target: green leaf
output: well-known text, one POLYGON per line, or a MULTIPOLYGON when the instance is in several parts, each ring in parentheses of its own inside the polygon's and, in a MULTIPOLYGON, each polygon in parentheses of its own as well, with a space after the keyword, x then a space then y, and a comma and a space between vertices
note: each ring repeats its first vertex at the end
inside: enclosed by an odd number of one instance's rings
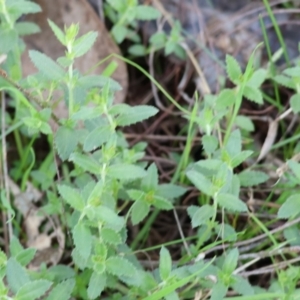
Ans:
POLYGON ((231 132, 226 145, 226 150, 228 151, 228 155, 229 153, 231 160, 234 156, 239 155, 242 149, 242 142, 241 133, 239 129, 237 129, 232 132, 231 132))
POLYGON ((119 231, 124 227, 125 221, 123 217, 119 216, 111 209, 103 205, 96 208, 95 209, 96 216, 109 227, 115 229, 113 230, 119 231))
POLYGON ((147 50, 145 46, 141 44, 137 44, 130 46, 128 50, 129 53, 135 56, 145 56, 147 54, 147 50))
POLYGON ((28 248, 23 250, 15 256, 16 260, 23 266, 25 266, 29 263, 31 262, 35 255, 37 250, 34 248, 28 248))
POLYGON ((24 15, 29 14, 36 13, 41 11, 41 7, 37 4, 31 1, 7 1, 7 8, 9 12, 14 14, 15 17, 19 18, 22 14, 24 15))
POLYGON ((114 230, 109 228, 102 228, 100 234, 101 237, 104 243, 108 244, 117 245, 121 243, 122 241, 120 234, 114 230))
POLYGON ((236 93, 231 89, 223 89, 218 96, 216 102, 216 108, 218 109, 222 109, 233 106, 236 101, 236 93))
POLYGON ((93 272, 91 277, 90 278, 90 279, 87 291, 89 299, 95 299, 100 296, 106 285, 106 276, 104 273, 100 274, 96 272, 93 272))
POLYGON ((223 284, 224 283, 220 281, 213 285, 213 286, 211 294, 210 300, 223 300, 227 292, 228 288, 223 284))
POLYGON ((158 113, 158 109, 152 106, 144 105, 140 105, 138 106, 130 107, 129 105, 125 112, 120 114, 121 115, 116 118, 116 124, 119 126, 125 126, 132 125, 147 119, 157 114, 158 113))
POLYGON ((31 22, 18 22, 15 24, 15 28, 18 33, 19 36, 29 35, 34 34, 40 32, 40 27, 35 24, 31 22))
POLYGON ((293 160, 289 160, 288 159, 287 164, 292 171, 299 181, 300 181, 300 164, 297 162, 293 160))
POLYGON ((45 300, 51 300, 66 299, 70 299, 72 291, 73 291, 75 285, 75 281, 72 277, 72 279, 68 279, 56 285, 51 291, 49 295, 45 300))
POLYGON ((235 242, 237 239, 237 234, 234 228, 231 226, 227 224, 217 224, 215 228, 215 231, 217 235, 222 237, 222 239, 223 239, 230 242, 235 242))
POLYGON ((256 70, 252 75, 250 79, 247 83, 247 85, 251 86, 255 88, 259 88, 265 80, 267 76, 268 71, 265 69, 261 69, 263 68, 256 70))
POLYGON ((267 174, 260 171, 257 171, 245 170, 238 174, 241 186, 246 187, 258 185, 265 182, 269 179, 269 176, 267 174))
POLYGON ((72 153, 69 160, 74 162, 77 165, 86 171, 90 172, 97 175, 101 173, 101 166, 98 161, 96 161, 93 157, 86 155, 78 153, 72 153))
POLYGON ((282 219, 287 219, 291 217, 294 217, 300 213, 300 194, 296 194, 291 196, 283 203, 278 212, 278 217, 282 219))
POLYGON ((49 57, 42 53, 38 51, 34 50, 30 50, 29 53, 30 58, 33 63, 38 70, 47 78, 51 80, 60 81, 62 80, 65 74, 65 71, 55 62, 49 57))
POLYGON ((240 83, 242 76, 242 72, 238 62, 237 61, 233 56, 227 54, 226 57, 226 70, 229 78, 232 82, 236 84, 240 83))
POLYGON ((142 168, 138 166, 124 163, 119 163, 121 164, 117 164, 110 166, 109 167, 107 173, 109 176, 115 179, 124 180, 134 180, 146 176, 146 171, 142 168))
POLYGON ((114 131, 111 130, 111 126, 109 125, 105 126, 99 127, 96 128, 88 134, 84 142, 84 151, 91 151, 101 146, 109 140, 114 131))
POLYGON ((147 172, 146 176, 143 178, 141 184, 141 188, 146 192, 152 190, 156 190, 158 185, 158 172, 155 163, 152 163, 148 168, 146 172, 147 172))
POLYGON ((67 127, 61 126, 57 131, 55 135, 55 144, 59 155, 62 160, 64 160, 68 159, 71 153, 75 150, 78 143, 78 135, 75 129, 72 129, 67 127))
POLYGON ((76 58, 86 54, 87 51, 90 50, 95 42, 98 35, 98 33, 94 31, 90 31, 76 40, 73 47, 73 51, 76 58))
POLYGON ((207 169, 210 170, 218 170, 221 166, 224 163, 221 160, 217 159, 204 159, 206 160, 201 160, 197 162, 196 161, 196 165, 207 169))
POLYGON ((214 195, 214 187, 211 182, 205 176, 198 172, 194 170, 191 170, 186 173, 187 176, 195 186, 197 188, 202 192, 207 195, 212 196, 214 195))
POLYGON ((249 100, 254 102, 258 104, 263 104, 263 99, 262 94, 259 89, 256 88, 248 85, 246 85, 243 91, 243 96, 249 100))
POLYGON ((12 49, 16 47, 17 47, 18 39, 18 35, 15 29, 11 29, 5 28, 6 29, 0 28, 1 43, 0 44, 0 53, 7 53, 12 49))
POLYGON ((162 184, 158 186, 156 190, 156 194, 164 198, 172 200, 175 198, 176 198, 180 197, 186 193, 187 189, 183 187, 177 185, 171 184, 162 184))
POLYGON ((21 265, 21 264, 16 261, 16 259, 11 257, 7 262, 6 269, 6 276, 8 285, 11 290, 15 293, 17 293, 21 288, 21 287, 30 282, 30 279, 26 271, 21 265))
POLYGON ((47 290, 51 287, 52 284, 53 283, 47 280, 34 280, 36 281, 29 282, 22 286, 19 290, 14 299, 17 300, 33 300, 39 298, 43 295, 44 295, 47 290))
POLYGON ((218 140, 215 136, 209 135, 204 135, 202 138, 202 142, 204 150, 208 155, 212 154, 217 148, 219 143, 218 144, 218 140))
POLYGON ((66 44, 66 40, 65 35, 61 29, 52 21, 48 19, 48 23, 52 30, 58 40, 62 45, 67 46, 66 44))
POLYGON ((242 295, 249 296, 250 294, 250 296, 255 294, 255 290, 254 289, 251 285, 248 280, 240 276, 236 275, 233 276, 234 280, 234 284, 233 284, 230 286, 234 289, 233 290, 242 295))
POLYGON ((300 77, 300 67, 297 66, 295 67, 288 68, 283 71, 283 73, 291 77, 296 77, 294 78, 300 77))
POLYGON ((162 210, 168 210, 173 209, 173 205, 172 204, 169 200, 164 198, 157 195, 154 195, 153 198, 153 205, 158 208, 162 210))
POLYGON ((132 224, 135 225, 145 219, 145 218, 148 214, 150 210, 150 205, 143 201, 136 201, 132 206, 131 212, 131 216, 132 224))
POLYGON ((229 251, 230 252, 225 254, 225 259, 222 267, 222 271, 228 276, 232 275, 233 271, 236 269, 238 261, 239 253, 238 249, 236 248, 233 249, 232 249, 229 251))
POLYGON ((232 158, 231 165, 232 168, 234 168, 241 164, 243 162, 249 157, 253 154, 253 151, 249 151, 249 150, 247 151, 243 151, 238 154, 232 158))
POLYGON ((126 259, 121 257, 115 256, 113 257, 111 257, 106 260, 106 266, 107 272, 111 273, 113 275, 120 276, 125 275, 129 277, 133 277, 135 275, 136 269, 132 263, 126 259))
POLYGON ((117 43, 119 44, 123 42, 127 34, 127 28, 125 26, 119 25, 114 25, 111 31, 112 34, 117 43))
POLYGON ((135 7, 135 14, 136 12, 135 18, 138 20, 146 21, 147 20, 158 19, 161 15, 161 14, 158 10, 153 7, 144 5, 137 5, 139 6, 135 7))
POLYGON ((208 205, 204 205, 200 207, 197 207, 196 211, 194 208, 195 207, 188 207, 188 213, 192 220, 192 226, 193 228, 198 227, 198 226, 207 224, 207 223, 214 215, 214 210, 212 206, 208 205))
POLYGON ((118 82, 106 76, 100 75, 87 75, 80 77, 77 83, 79 86, 84 88, 85 89, 89 89, 95 87, 104 88, 102 87, 108 86, 111 91, 117 91, 122 90, 122 88, 118 82))
POLYGON ((59 193, 66 202, 73 208, 80 212, 82 212, 85 206, 84 200, 78 190, 65 185, 57 185, 59 193))
POLYGON ((276 75, 273 79, 279 84, 286 87, 291 89, 296 90, 296 86, 294 82, 288 77, 282 74, 278 75, 276 75))
POLYGON ((246 116, 238 115, 236 118, 235 123, 238 127, 242 129, 250 132, 254 131, 255 128, 253 123, 251 119, 250 118, 246 116))
POLYGON ((233 195, 224 193, 217 195, 217 201, 220 206, 230 211, 237 212, 246 212, 248 211, 247 206, 244 202, 237 197, 233 195))
POLYGON ((9 249, 10 251, 10 255, 14 257, 23 252, 21 251, 24 251, 24 247, 21 244, 19 240, 16 236, 13 235, 10 241, 9 249))
POLYGON ((77 249, 77 250, 84 260, 88 259, 91 253, 92 246, 92 242, 93 238, 90 229, 81 222, 77 223, 79 224, 76 224, 72 231, 74 243, 77 249))
POLYGON ((299 113, 300 111, 300 94, 294 94, 290 99, 290 104, 294 113, 299 113))
POLYGON ((162 281, 166 281, 169 277, 172 270, 172 259, 170 254, 168 250, 163 246, 160 251, 159 264, 159 271, 160 277, 162 281))

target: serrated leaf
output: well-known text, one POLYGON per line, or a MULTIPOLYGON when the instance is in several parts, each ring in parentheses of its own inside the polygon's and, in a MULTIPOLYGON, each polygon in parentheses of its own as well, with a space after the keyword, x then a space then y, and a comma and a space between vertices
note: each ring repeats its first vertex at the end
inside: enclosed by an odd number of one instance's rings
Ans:
POLYGON ((201 160, 197 162, 196 161, 196 165, 207 169, 210 170, 216 170, 220 168, 220 167, 223 163, 224 162, 218 159, 204 159, 206 160, 201 160))
POLYGON ((95 209, 96 216, 109 227, 115 229, 113 230, 120 231, 124 226, 125 222, 124 218, 118 215, 111 209, 103 205, 96 208, 95 209))
POLYGON ((16 260, 23 266, 25 266, 29 263, 30 263, 32 259, 33 259, 35 255, 37 250, 34 248, 28 248, 23 250, 15 256, 16 260))
POLYGON ((158 171, 156 166, 155 163, 152 163, 148 168, 146 172, 147 172, 146 176, 142 178, 141 187, 145 192, 152 190, 156 190, 156 189, 158 185, 158 171))
POLYGON ((96 272, 93 272, 91 277, 90 278, 90 279, 87 291, 89 299, 95 299, 100 296, 106 285, 106 276, 104 273, 100 274, 96 272))
POLYGON ((142 191, 133 189, 129 190, 127 190, 127 192, 129 196, 132 200, 138 201, 144 199, 146 195, 146 193, 142 191))
POLYGON ((14 299, 17 300, 33 300, 39 298, 43 295, 44 295, 47 290, 51 287, 52 284, 53 283, 47 280, 34 280, 36 281, 29 282, 22 286, 19 290, 14 299))
POLYGON ((237 129, 231 132, 226 145, 226 149, 231 159, 235 156, 239 154, 241 154, 240 153, 242 149, 242 140, 241 133, 239 129, 237 129))
POLYGON ((30 279, 26 271, 21 265, 21 264, 16 261, 16 259, 12 257, 8 259, 6 267, 6 276, 8 285, 11 290, 15 293, 17 293, 21 288, 21 287, 30 282, 30 279))
POLYGON ((300 67, 297 66, 295 67, 288 68, 283 71, 283 73, 291 77, 296 77, 294 78, 300 77, 300 67))
POLYGON ((247 85, 249 85, 255 88, 259 88, 265 80, 267 76, 268 71, 265 69, 261 69, 263 68, 256 70, 252 75, 250 79, 247 83, 247 85))
POLYGON ((255 128, 253 123, 251 119, 250 118, 246 116, 239 115, 236 117, 235 124, 242 129, 250 132, 254 131, 255 128))
POLYGON ((214 284, 212 289, 211 291, 211 295, 210 300, 219 300, 224 299, 225 296, 227 292, 228 288, 223 284, 224 283, 220 281, 215 284, 214 284))
POLYGON ((121 164, 116 164, 109 167, 108 166, 107 174, 111 177, 115 179, 124 180, 134 180, 146 176, 146 171, 142 168, 138 166, 124 163, 119 163, 121 164))
POLYGON ((292 171, 299 181, 300 181, 300 164, 297 162, 293 160, 289 160, 288 159, 287 164, 292 171))
POLYGON ((203 205, 195 210, 192 208, 195 211, 189 211, 189 207, 188 210, 188 212, 191 217, 192 221, 192 226, 193 228, 198 227, 198 226, 207 224, 208 221, 212 218, 214 214, 214 210, 212 206, 208 205, 203 205))
POLYGON ((288 88, 296 90, 296 86, 294 82, 288 77, 282 74, 278 75, 276 75, 273 79, 279 84, 288 88))
POLYGON ((219 109, 223 109, 229 107, 231 107, 236 101, 236 93, 231 89, 223 89, 218 96, 216 102, 216 108, 219 109))
POLYGON ((90 31, 76 40, 74 44, 73 51, 75 55, 76 58, 86 54, 87 51, 91 49, 91 48, 95 42, 98 35, 98 33, 94 31, 90 31))
POLYGON ((156 194, 164 198, 174 200, 172 199, 176 198, 180 197, 186 193, 187 189, 183 187, 177 185, 171 184, 162 184, 158 186, 156 190, 156 194))
POLYGON ((106 260, 106 266, 107 272, 111 273, 113 275, 120 276, 125 275, 129 277, 133 277, 135 275, 136 269, 133 264, 126 259, 121 257, 115 256, 113 257, 111 257, 106 260))
POLYGON ((172 204, 169 200, 164 198, 157 195, 154 195, 153 198, 153 205, 158 208, 162 210, 168 210, 173 209, 173 205, 172 204))
POLYGON ((137 201, 132 205, 131 212, 131 220, 133 225, 135 225, 143 221, 148 214, 150 210, 150 205, 143 201, 137 201))
POLYGON ((278 217, 283 219, 287 219, 291 217, 294 217, 300 213, 300 194, 296 194, 291 196, 283 203, 278 212, 278 217))
POLYGON ((108 244, 117 245, 121 243, 122 241, 120 234, 114 230, 109 228, 102 228, 101 231, 100 235, 104 243, 108 244))
POLYGON ((253 151, 247 150, 248 151, 243 151, 238 154, 232 158, 231 165, 232 168, 234 168, 241 164, 243 162, 249 157, 253 154, 253 151))
POLYGON ((33 63, 38 70, 47 78, 51 80, 59 81, 63 79, 65 72, 60 66, 49 57, 46 55, 38 51, 34 50, 30 50, 29 53, 30 58, 33 63))
POLYGON ((23 13, 23 15, 27 14, 36 13, 41 11, 41 7, 37 4, 31 1, 7 1, 7 8, 9 12, 14 14, 14 18, 15 17, 19 18, 23 13))
POLYGON ((77 250, 82 257, 83 259, 87 260, 89 257, 91 253, 92 245, 92 240, 93 238, 90 229, 81 222, 77 223, 79 224, 76 224, 72 231, 73 239, 77 250))
POLYGON ((228 276, 232 275, 233 271, 236 269, 238 261, 239 256, 239 252, 237 248, 233 248, 235 249, 231 249, 228 253, 225 254, 225 259, 222 266, 222 271, 228 276))
POLYGON ((65 300, 70 299, 72 291, 73 291, 75 284, 75 280, 72 278, 59 283, 52 289, 49 295, 45 300, 50 300, 67 299, 65 300))
POLYGON ((102 87, 108 86, 110 90, 114 91, 118 91, 123 89, 122 88, 118 82, 114 80, 109 77, 101 75, 87 75, 80 77, 79 80, 78 79, 77 84, 85 89, 89 89, 95 87, 104 88, 102 87))
POLYGON ((170 254, 168 250, 163 246, 160 251, 159 262, 159 271, 160 277, 162 281, 166 281, 169 277, 172 269, 172 259, 170 254))
POLYGON ((100 174, 101 172, 101 166, 98 161, 97 161, 92 157, 87 155, 76 153, 72 153, 69 159, 69 160, 74 162, 77 165, 83 169, 94 174, 100 174))
POLYGON ((250 295, 254 295, 255 293, 254 289, 251 285, 248 280, 240 276, 235 275, 233 276, 234 280, 234 284, 232 286, 233 290, 242 295, 248 296, 250 295))
POLYGON ((1 43, 0 44, 0 53, 7 53, 12 49, 16 47, 18 42, 18 35, 16 30, 15 29, 5 28, 6 29, 0 28, 1 43))
POLYGON ((141 20, 143 21, 155 19, 159 18, 161 15, 161 14, 158 10, 153 7, 144 5, 137 5, 139 6, 135 7, 135 17, 137 20, 141 20))
POLYGON ((209 156, 211 154, 217 149, 218 145, 218 141, 216 137, 211 135, 204 135, 202 138, 202 142, 204 150, 209 156))
POLYGON ((147 119, 157 114, 158 113, 158 109, 152 106, 144 105, 141 105, 137 106, 131 107, 126 110, 126 113, 122 114, 116 118, 116 124, 119 126, 125 126, 132 125, 147 119))
POLYGON ((40 30, 39 26, 31 22, 18 22, 15 24, 15 28, 19 35, 20 36, 29 35, 34 34, 40 32, 40 30))
POLYGON ((97 117, 101 114, 101 111, 96 107, 82 106, 79 111, 76 111, 76 112, 72 114, 71 119, 74 120, 86 120, 93 119, 97 117))
POLYGON ((84 151, 91 151, 101 146, 108 141, 114 132, 112 130, 110 125, 106 125, 108 126, 104 126, 96 128, 88 134, 84 142, 84 151))
POLYGON ((191 170, 186 173, 187 176, 191 181, 199 190, 205 194, 212 196, 214 195, 214 187, 211 182, 205 176, 198 172, 193 170, 191 170))
POLYGON ((75 130, 67 127, 61 126, 57 131, 55 135, 55 145, 57 149, 59 155, 62 160, 64 160, 68 159, 71 153, 75 150, 78 143, 78 135, 75 130))
POLYGON ((226 57, 226 70, 229 78, 233 83, 237 84, 241 81, 242 73, 241 68, 239 64, 235 58, 230 55, 227 54, 226 57))
POLYGON ((294 113, 299 113, 300 111, 300 94, 296 93, 298 94, 294 94, 290 99, 290 104, 294 113))
POLYGON ((78 190, 75 189, 65 185, 57 185, 59 193, 66 202, 73 208, 80 212, 82 212, 85 206, 84 200, 83 199, 78 190))
POLYGON ((72 278, 74 278, 76 274, 75 275, 75 270, 69 266, 63 265, 55 265, 57 266, 53 266, 47 269, 47 274, 51 275, 55 280, 57 282, 72 278))
POLYGON ((245 170, 238 174, 241 186, 246 187, 258 185, 265 182, 269 179, 269 176, 267 174, 260 171, 257 171, 245 170))
POLYGON ((215 232, 225 240, 231 242, 235 242, 237 239, 237 234, 234 228, 231 226, 227 224, 217 224, 215 228, 215 232))
POLYGON ((65 35, 61 29, 52 21, 48 19, 48 23, 52 30, 58 40, 62 45, 66 46, 66 40, 65 35))
POLYGON ((73 261, 75 264, 79 269, 84 270, 87 266, 87 259, 84 259, 80 254, 77 248, 74 248, 71 254, 73 261))
POLYGON ((230 211, 237 212, 246 212, 248 211, 247 206, 244 202, 234 195, 230 194, 222 193, 217 195, 217 201, 220 206, 225 209, 230 211))
POLYGON ((249 100, 254 102, 258 104, 263 104, 263 99, 262 94, 259 89, 256 88, 248 85, 247 84, 244 88, 243 92, 243 96, 249 100))

